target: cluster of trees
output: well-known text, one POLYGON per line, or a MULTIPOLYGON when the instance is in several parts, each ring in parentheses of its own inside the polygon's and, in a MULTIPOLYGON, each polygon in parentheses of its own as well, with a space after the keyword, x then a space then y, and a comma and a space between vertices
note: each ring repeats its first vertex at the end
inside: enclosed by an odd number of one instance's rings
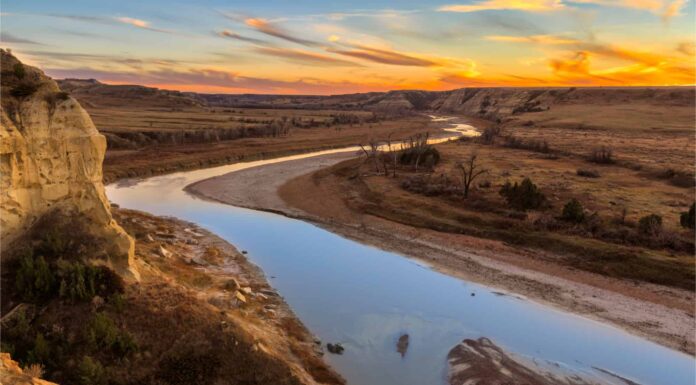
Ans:
POLYGON ((382 145, 374 139, 369 142, 367 146, 362 144, 360 146, 366 161, 371 161, 374 167, 375 172, 390 175, 389 169, 391 166, 391 173, 392 177, 396 177, 398 167, 408 167, 416 171, 420 169, 430 170, 440 162, 440 153, 433 145, 429 144, 429 133, 413 135, 397 145, 392 142, 390 133, 385 144, 382 145))
POLYGON ((526 141, 515 137, 515 136, 510 135, 505 137, 504 146, 511 148, 519 149, 523 149, 531 151, 543 153, 547 153, 551 152, 548 142, 544 139, 539 140, 535 139, 531 139, 526 141))
POLYGON ((101 363, 96 357, 120 360, 128 357, 138 350, 138 344, 131 334, 119 328, 105 311, 95 311, 94 303, 98 303, 116 312, 122 311, 125 303, 123 280, 107 266, 92 264, 91 259, 100 253, 100 243, 87 229, 83 218, 72 216, 56 211, 41 218, 15 248, 9 251, 9 261, 3 273, 13 275, 14 281, 9 292, 3 292, 5 299, 31 306, 20 306, 13 316, 3 321, 2 351, 10 353, 22 366, 32 368, 33 373, 46 375, 48 379, 56 379, 78 384, 107 384, 107 378, 101 363), (84 325, 62 325, 61 323, 77 314, 79 319, 84 319, 83 313, 91 308, 95 312, 84 325), (47 308, 60 312, 62 319, 45 319, 40 316, 47 308), (75 362, 74 371, 66 371, 67 362, 75 362), (64 326, 77 327, 80 333, 68 332, 64 326))

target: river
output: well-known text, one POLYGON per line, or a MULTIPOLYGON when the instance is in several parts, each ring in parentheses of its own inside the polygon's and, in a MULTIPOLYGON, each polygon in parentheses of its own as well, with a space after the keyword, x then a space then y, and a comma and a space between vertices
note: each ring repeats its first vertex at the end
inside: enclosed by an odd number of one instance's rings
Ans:
MULTIPOLYGON (((266 212, 251 210, 199 199, 183 191, 187 185, 207 178, 252 167, 342 151, 357 151, 351 148, 243 163, 140 179, 124 180, 106 187, 108 199, 124 208, 140 210, 157 215, 172 216, 195 223, 219 235, 242 250, 248 251, 248 258, 262 268, 269 280, 310 330, 325 342, 341 342, 346 349, 343 355, 327 355, 326 359, 352 384, 369 385, 445 384, 448 350, 465 338, 487 337, 513 355, 539 365, 579 374, 602 383, 619 384, 627 383, 596 369, 603 369, 644 385, 694 385, 694 361, 691 356, 669 349, 608 325, 561 311, 512 295, 502 295, 491 288, 464 281, 436 272, 420 262, 347 239, 309 223, 266 212), (409 349, 403 358, 396 350, 396 341, 404 332, 410 335, 409 349)), ((462 126, 457 131, 470 132, 471 128, 462 126)))

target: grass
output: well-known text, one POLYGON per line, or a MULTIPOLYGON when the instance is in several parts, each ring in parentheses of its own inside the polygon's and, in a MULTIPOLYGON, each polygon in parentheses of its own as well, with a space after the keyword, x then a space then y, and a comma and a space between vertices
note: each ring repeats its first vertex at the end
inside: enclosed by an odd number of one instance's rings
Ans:
MULTIPOLYGON (((290 135, 282 137, 270 137, 248 138, 207 143, 197 143, 181 145, 155 145, 133 150, 109 150, 106 155, 104 166, 104 181, 110 182, 121 178, 152 175, 184 170, 194 169, 243 161, 248 161, 295 154, 317 150, 343 147, 367 142, 371 139, 384 140, 391 134, 393 140, 405 138, 419 132, 430 125, 428 117, 416 116, 382 121, 374 124, 348 125, 339 131, 331 127, 318 127, 302 129, 291 129, 290 135)), ((284 109, 276 112, 276 114, 287 113, 284 109)), ((95 121, 100 131, 99 121, 95 121)))
POLYGON ((477 153, 482 166, 491 170, 483 179, 487 188, 477 188, 470 199, 446 193, 429 196, 423 192, 416 193, 405 190, 403 181, 418 175, 420 179, 429 174, 400 170, 397 178, 374 175, 367 168, 359 172, 360 161, 349 161, 314 175, 318 184, 325 175, 337 175, 345 181, 347 201, 354 210, 403 224, 445 232, 497 240, 524 248, 545 250, 560 256, 561 263, 580 269, 614 277, 648 282, 694 290, 693 249, 693 235, 680 227, 680 216, 691 204, 694 191, 643 177, 638 171, 628 172, 621 165, 602 165, 602 178, 587 178, 576 175, 585 159, 568 155, 552 159, 530 152, 468 142, 459 142, 438 145, 443 160, 431 173, 434 181, 445 180, 442 176, 448 176, 456 182, 455 164, 473 152, 477 153), (498 191, 505 181, 530 178, 549 199, 549 207, 518 216, 508 209, 498 191), (687 243, 671 245, 651 240, 643 240, 637 229, 629 227, 643 217, 658 213, 663 219, 663 231, 687 243), (577 224, 561 220, 564 205, 576 199, 590 216, 577 224), (613 235, 614 227, 632 236, 626 239, 613 235), (628 214, 623 220, 626 225, 616 224, 625 207, 628 214), (539 221, 550 221, 550 226, 541 225, 539 221), (593 235, 597 225, 600 229, 599 235, 593 235))
MULTIPOLYGON (((34 365, 43 368, 43 378, 60 384, 187 384, 192 383, 301 384, 292 365, 308 365, 305 370, 329 383, 341 383, 340 379, 301 339, 307 339, 305 330, 300 323, 289 323, 294 337, 293 342, 274 340, 278 345, 271 354, 256 348, 259 339, 272 338, 279 331, 260 324, 260 319, 240 313, 232 317, 198 298, 206 291, 191 290, 196 284, 208 287, 212 281, 211 276, 182 262, 163 261, 161 265, 168 265, 170 274, 151 261, 160 257, 146 257, 153 246, 138 242, 136 246, 137 259, 148 265, 139 284, 126 286, 114 292, 108 290, 114 286, 97 270, 91 275, 90 255, 96 251, 89 248, 76 249, 72 238, 81 239, 76 226, 55 226, 55 222, 41 220, 29 234, 33 236, 22 240, 25 246, 32 248, 32 264, 24 268, 28 278, 42 277, 47 272, 53 275, 52 290, 44 296, 30 299, 33 303, 17 310, 11 318, 3 321, 2 351, 8 352, 23 366, 34 365), (60 282, 64 280, 66 287, 76 287, 81 294, 72 301, 67 294, 61 297, 60 282), (46 235, 49 228, 69 229, 68 233, 59 231, 46 235), (39 252, 45 263, 37 263, 39 252), (48 269, 36 267, 46 264, 48 269), (189 275, 181 272, 196 272, 189 275)), ((18 265, 3 257, 2 275, 3 315, 23 300, 15 285, 18 265)), ((138 220, 124 220, 123 214, 116 214, 129 231, 136 230, 146 235, 152 229, 185 232, 184 227, 165 220, 128 212, 138 220)), ((28 279, 34 288, 36 279, 28 279)), ((179 252, 190 248, 180 246, 179 252)))

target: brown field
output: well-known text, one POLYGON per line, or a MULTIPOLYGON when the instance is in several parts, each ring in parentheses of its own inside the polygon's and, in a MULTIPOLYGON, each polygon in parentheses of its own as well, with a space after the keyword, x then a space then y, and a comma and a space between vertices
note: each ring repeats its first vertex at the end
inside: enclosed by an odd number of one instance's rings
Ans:
POLYGON ((519 247, 544 250, 566 256, 555 261, 582 269, 622 278, 635 279, 693 290, 693 232, 679 227, 679 216, 693 201, 693 189, 677 187, 660 180, 646 178, 637 171, 628 171, 620 166, 590 166, 600 172, 600 178, 585 178, 576 175, 576 169, 589 166, 586 161, 573 158, 548 159, 546 155, 531 153, 527 151, 468 143, 455 142, 437 146, 444 159, 431 173, 398 170, 396 178, 376 174, 371 164, 355 160, 342 163, 330 169, 314 173, 313 184, 320 184, 330 175, 332 183, 340 183, 338 190, 349 208, 358 212, 412 226, 497 240, 519 247), (447 177, 456 185, 458 176, 453 171, 453 165, 473 152, 477 153, 482 165, 490 171, 478 181, 491 187, 477 187, 468 199, 444 194, 435 196, 408 191, 402 187, 406 180, 414 177, 425 178, 435 185, 447 177), (508 209, 498 191, 505 181, 518 181, 528 176, 550 200, 550 207, 539 211, 530 211, 518 220, 514 210, 508 209), (663 216, 664 236, 683 242, 674 247, 650 244, 635 233, 637 219, 653 213, 663 216), (574 197, 581 201, 588 213, 597 215, 598 236, 592 235, 593 230, 580 226, 570 226, 558 220, 564 204, 574 197), (624 226, 617 223, 624 208, 627 212, 624 226))
MULTIPOLYGON (((487 127, 498 127, 499 132, 489 144, 480 139, 459 140, 437 146, 442 160, 433 168, 416 170, 411 166, 398 166, 397 175, 384 176, 383 166, 390 168, 391 157, 386 153, 377 165, 365 159, 348 161, 313 174, 309 185, 304 179, 304 187, 328 185, 353 212, 416 227, 500 241, 519 248, 543 250, 554 255, 553 262, 617 278, 632 279, 694 290, 694 231, 680 227, 680 216, 694 201, 693 157, 694 151, 694 109, 688 107, 642 104, 597 105, 560 105, 546 111, 518 114, 487 127), (547 197, 547 207, 522 213, 508 207, 499 190, 506 181, 519 182, 529 177, 547 197), (477 164, 488 171, 474 181, 472 194, 466 200, 462 195, 461 173, 454 165, 467 159, 472 154, 477 154, 477 164), (560 219, 563 206, 574 197, 582 203, 587 220, 581 224, 571 224, 560 219), (659 235, 648 236, 638 231, 638 219, 651 214, 662 216, 663 228, 659 235), (611 149, 613 161, 609 164, 598 164, 588 160, 592 151, 603 146, 611 149), (599 177, 579 176, 578 170, 590 171, 599 177), (545 142, 547 147, 530 145, 545 142)), ((337 209, 328 210, 329 203, 316 204, 316 209, 297 201, 303 210, 322 216, 337 214, 337 209)), ((296 181, 284 188, 286 192, 299 188, 302 182, 296 181)))
MULTIPOLYGON (((371 139, 384 140, 392 133, 394 138, 403 138, 425 130, 430 125, 429 118, 422 116, 413 116, 382 121, 373 124, 367 123, 334 127, 291 128, 289 135, 274 137, 266 136, 200 143, 147 145, 137 149, 109 150, 104 163, 104 174, 106 182, 126 177, 143 176, 248 160, 274 157, 315 150, 343 147, 367 142, 371 139)), ((124 121, 132 120, 137 124, 137 111, 128 111, 113 115, 124 121)), ((290 111, 283 110, 261 111, 271 117, 289 116, 290 111)), ((93 114, 97 128, 102 129, 102 119, 109 120, 107 112, 102 118, 93 114)), ((310 111, 296 111, 295 113, 304 117, 316 116, 321 113, 310 111)), ((183 118, 187 123, 191 117, 203 115, 215 117, 219 112, 199 113, 183 118)), ((164 121, 170 119, 169 113, 161 113, 160 118, 164 121)), ((140 132, 138 127, 132 129, 140 132)))
POLYGON ((581 105, 559 105, 547 111, 522 114, 503 124, 506 132, 521 138, 547 140, 553 150, 582 157, 588 155, 592 149, 601 146, 607 146, 613 149, 618 163, 634 168, 643 167, 651 171, 664 171, 670 169, 693 174, 695 135, 694 105, 676 106, 642 103, 637 104, 581 105))

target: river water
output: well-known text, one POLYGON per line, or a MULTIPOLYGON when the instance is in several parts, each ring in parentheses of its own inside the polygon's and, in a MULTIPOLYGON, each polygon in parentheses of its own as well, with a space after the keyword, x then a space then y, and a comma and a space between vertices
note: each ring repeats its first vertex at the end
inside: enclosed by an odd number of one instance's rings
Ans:
MULTIPOLYGON (((262 268, 269 280, 310 330, 325 342, 341 342, 345 348, 343 356, 327 354, 326 358, 351 384, 370 385, 445 384, 447 352, 464 338, 488 337, 505 350, 522 359, 584 376, 602 383, 621 384, 626 383, 595 368, 600 368, 645 385, 694 385, 694 361, 692 357, 629 334, 617 328, 509 295, 501 295, 493 289, 447 276, 409 258, 352 241, 306 222, 270 213, 236 207, 199 199, 183 191, 184 187, 197 181, 243 169, 341 151, 357 151, 351 148, 231 165, 154 177, 121 181, 106 187, 108 198, 122 207, 174 217, 193 222, 217 234, 242 250, 248 251, 248 258, 262 268), (410 345, 404 358, 396 350, 396 341, 404 332, 410 335, 410 345)), ((463 133, 472 131, 470 126, 461 125, 450 128, 463 133)))

